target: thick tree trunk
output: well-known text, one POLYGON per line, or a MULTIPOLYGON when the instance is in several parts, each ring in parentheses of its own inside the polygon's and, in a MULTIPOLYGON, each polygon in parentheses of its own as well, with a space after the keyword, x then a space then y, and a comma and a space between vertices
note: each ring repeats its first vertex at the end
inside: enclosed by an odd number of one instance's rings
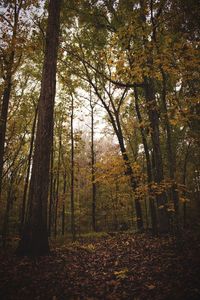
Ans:
POLYGON ((32 171, 29 193, 30 209, 28 221, 25 225, 24 231, 22 235, 18 250, 18 253, 22 255, 31 255, 35 256, 48 254, 49 252, 48 234, 47 223, 48 190, 49 182, 49 178, 50 158, 53 141, 53 119, 56 84, 56 75, 57 55, 59 35, 60 13, 61 0, 50 0, 49 5, 49 12, 46 39, 46 45, 44 63, 42 78, 40 99, 39 100, 37 129, 32 171))

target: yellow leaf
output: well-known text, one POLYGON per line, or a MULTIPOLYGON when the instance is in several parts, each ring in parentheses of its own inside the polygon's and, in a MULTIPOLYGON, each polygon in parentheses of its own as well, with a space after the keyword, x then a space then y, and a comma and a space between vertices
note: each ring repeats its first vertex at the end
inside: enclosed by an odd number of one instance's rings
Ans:
POLYGON ((125 268, 119 271, 114 272, 114 274, 117 278, 118 279, 123 279, 127 277, 128 270, 129 269, 125 268))

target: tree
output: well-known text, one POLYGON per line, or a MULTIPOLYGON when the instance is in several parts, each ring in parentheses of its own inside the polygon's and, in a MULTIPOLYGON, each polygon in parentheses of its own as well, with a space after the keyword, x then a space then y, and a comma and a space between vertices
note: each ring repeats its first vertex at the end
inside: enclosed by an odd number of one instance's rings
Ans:
POLYGON ((22 229, 24 224, 25 218, 26 207, 28 187, 29 185, 29 180, 30 174, 31 164, 33 149, 35 135, 35 131, 37 119, 38 104, 35 109, 35 113, 33 122, 32 126, 31 135, 30 146, 29 150, 28 159, 27 171, 25 179, 23 195, 22 201, 21 218, 21 224, 20 229, 22 229))
POLYGON ((75 240, 76 233, 75 228, 75 216, 74 199, 74 96, 72 93, 71 98, 71 200, 71 231, 73 240, 75 240))
POLYGON ((95 172, 95 154, 94 135, 94 115, 95 103, 96 102, 92 101, 92 97, 91 88, 90 91, 90 100, 89 98, 91 113, 91 172, 92 190, 92 227, 93 231, 95 231, 97 230, 96 223, 96 191, 95 172))
POLYGON ((4 47, 0 47, 1 53, 1 70, 3 70, 2 74, 4 81, 4 87, 3 91, 1 108, 0 137, 0 198, 1 196, 2 183, 3 165, 3 161, 5 142, 6 129, 8 113, 12 84, 13 75, 15 71, 15 68, 19 65, 21 58, 21 54, 18 53, 18 56, 16 60, 16 49, 18 34, 20 13, 22 9, 23 4, 23 0, 19 1, 16 1, 14 5, 14 10, 11 3, 7 4, 8 10, 8 19, 4 14, 0 17, 4 20, 3 21, 7 26, 5 32, 2 33, 3 36, 6 37, 4 41, 4 47), (11 31, 11 40, 9 37, 8 31, 11 31), (12 18, 14 20, 12 25, 12 18), (14 17, 12 17, 12 13, 14 17))
POLYGON ((35 145, 35 149, 33 159, 33 164, 30 184, 29 197, 29 206, 28 219, 21 237, 18 249, 18 253, 24 255, 33 255, 35 256, 47 254, 49 251, 47 221, 48 186, 49 182, 49 174, 51 150, 53 142, 53 117, 56 86, 56 72, 57 56, 59 40, 60 14, 61 4, 61 0, 50 0, 49 5, 49 12, 46 36, 46 45, 44 61, 40 96, 38 110, 38 120, 35 145))

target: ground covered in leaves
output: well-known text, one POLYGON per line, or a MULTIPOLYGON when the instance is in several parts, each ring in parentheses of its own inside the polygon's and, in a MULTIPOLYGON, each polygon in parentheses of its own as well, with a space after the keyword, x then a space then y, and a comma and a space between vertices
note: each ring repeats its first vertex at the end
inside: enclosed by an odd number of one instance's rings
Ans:
POLYGON ((15 255, 1 254, 0 261, 0 299, 5 300, 32 300, 30 299, 44 300, 109 299, 138 299, 176 299, 191 300, 200 299, 200 242, 188 233, 184 238, 180 246, 173 237, 153 237, 147 234, 132 234, 124 233, 122 234, 115 234, 93 240, 84 239, 74 243, 68 243, 58 247, 53 247, 51 255, 37 259, 23 258, 16 257, 15 255))

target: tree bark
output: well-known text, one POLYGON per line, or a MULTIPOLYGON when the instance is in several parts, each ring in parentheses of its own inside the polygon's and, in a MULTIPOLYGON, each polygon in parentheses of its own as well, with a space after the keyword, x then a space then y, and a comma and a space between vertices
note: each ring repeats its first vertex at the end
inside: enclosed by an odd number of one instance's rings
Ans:
POLYGON ((63 181, 63 192, 62 207, 62 235, 66 234, 65 233, 65 201, 66 195, 67 179, 67 174, 66 170, 64 170, 63 181))
MULTIPOLYGON (((132 189, 135 192, 136 189, 138 185, 137 181, 134 175, 133 171, 126 149, 124 142, 124 139, 122 131, 121 126, 118 115, 116 115, 116 119, 117 129, 118 129, 116 133, 118 139, 121 152, 123 159, 125 163, 126 171, 126 176, 127 174, 130 178, 130 181, 132 189)), ((142 230, 144 226, 143 221, 142 211, 141 207, 140 200, 135 194, 135 206, 137 222, 137 228, 140 230, 142 230)))
POLYGON ((22 255, 30 255, 34 256, 45 255, 49 253, 49 249, 47 223, 48 190, 49 182, 50 157, 53 141, 53 120, 54 106, 56 87, 56 74, 57 56, 59 40, 60 14, 61 0, 50 0, 49 5, 49 12, 47 30, 45 56, 44 61, 40 96, 38 110, 38 120, 32 170, 32 174, 30 183, 29 196, 30 208, 29 215, 22 234, 18 249, 18 253, 22 255))
MULTIPOLYGON (((60 127, 59 138, 59 142, 58 157, 58 161, 57 170, 56 179, 57 183, 56 188, 55 211, 54 229, 54 235, 56 239, 57 234, 58 212, 59 195, 60 179, 60 172, 61 156, 62 139, 62 128, 61 129, 60 127)), ((61 128, 62 126, 62 124, 61 123, 61 128)))
MULTIPOLYGON (((157 234, 157 225, 158 227, 157 221, 157 217, 156 212, 155 203, 152 191, 151 186, 153 179, 152 170, 152 166, 149 151, 148 145, 146 137, 144 130, 144 128, 140 126, 140 130, 142 138, 142 141, 144 149, 146 160, 147 175, 149 188, 149 200, 151 217, 151 221, 153 234, 157 234)), ((137 87, 134 88, 135 104, 135 108, 139 124, 142 124, 142 116, 140 112, 139 101, 137 87)))
POLYGON ((179 194, 177 190, 177 184, 175 180, 176 165, 175 152, 173 149, 172 142, 172 133, 171 126, 169 120, 167 107, 166 96, 166 76, 164 72, 162 67, 160 67, 162 75, 163 81, 163 86, 162 95, 161 100, 162 98, 162 104, 163 108, 165 125, 166 133, 167 153, 168 160, 169 172, 170 178, 172 182, 172 186, 171 189, 175 212, 176 216, 176 221, 178 227, 179 223, 178 218, 179 212, 179 194))
POLYGON ((8 234, 10 233, 8 232, 9 226, 9 218, 11 206, 12 196, 12 191, 14 179, 14 175, 16 174, 12 174, 11 177, 8 189, 7 198, 6 208, 5 213, 3 225, 2 235, 3 239, 3 248, 6 248, 8 234))
POLYGON ((28 158, 28 163, 26 175, 24 186, 24 188, 22 202, 21 216, 21 220, 20 231, 22 230, 24 224, 25 218, 26 207, 27 193, 29 184, 29 180, 30 174, 31 164, 33 149, 35 134, 36 125, 38 109, 38 106, 36 106, 35 112, 34 119, 32 127, 31 136, 30 146, 28 158))
POLYGON ((51 154, 50 171, 50 179, 49 196, 49 203, 48 220, 48 233, 49 237, 51 237, 52 223, 53 206, 53 201, 54 197, 53 193, 54 187, 54 153, 53 146, 52 144, 51 154))
POLYGON ((74 99, 72 94, 71 98, 72 102, 71 103, 71 230, 72 238, 74 241, 76 237, 75 226, 75 219, 74 202, 74 131, 73 127, 74 111, 74 99))
POLYGON ((92 227, 93 231, 96 231, 96 191, 95 174, 95 159, 94 142, 94 106, 92 103, 91 95, 90 96, 91 117, 91 165, 92 163, 91 170, 92 190, 92 227))
POLYGON ((15 57, 16 48, 15 47, 17 35, 18 25, 19 21, 19 17, 22 6, 22 2, 21 0, 18 5, 15 1, 14 16, 14 21, 12 34, 11 43, 11 50, 7 63, 6 61, 7 68, 4 80, 5 80, 5 85, 3 93, 3 97, 2 101, 0 123, 0 202, 1 200, 2 185, 3 165, 4 149, 5 143, 6 129, 7 125, 8 111, 9 105, 12 86, 12 79, 14 71, 13 72, 14 67, 15 57))
MULTIPOLYGON (((151 128, 151 135, 153 150, 155 166, 155 180, 158 185, 164 180, 163 165, 161 148, 160 143, 159 119, 155 95, 153 80, 150 78, 145 78, 144 81, 145 85, 144 86, 145 96, 147 107, 148 114, 151 128)), ((167 200, 166 192, 162 191, 157 197, 158 213, 158 217, 159 231, 164 233, 169 231, 169 219, 166 206, 167 200)))
MULTIPOLYGON (((189 150, 190 150, 191 143, 189 143, 187 147, 184 159, 183 172, 183 177, 182 182, 184 186, 184 196, 186 196, 186 183, 187 173, 187 169, 188 159, 190 154, 189 150)), ((184 201, 183 206, 183 227, 186 228, 187 222, 187 220, 186 201, 184 201)))

